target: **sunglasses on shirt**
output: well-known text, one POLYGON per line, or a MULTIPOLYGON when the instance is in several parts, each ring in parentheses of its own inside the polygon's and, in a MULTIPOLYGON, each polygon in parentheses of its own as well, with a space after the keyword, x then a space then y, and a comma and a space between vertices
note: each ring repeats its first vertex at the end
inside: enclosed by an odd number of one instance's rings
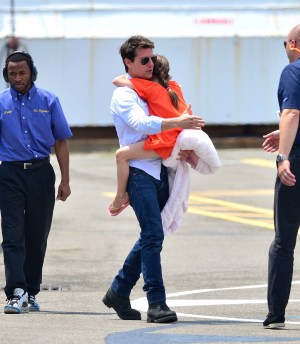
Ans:
POLYGON ((157 56, 153 55, 155 56, 150 57, 152 58, 148 57, 143 57, 140 59, 140 63, 143 65, 145 65, 149 63, 150 59, 151 59, 154 64, 157 60, 157 56))

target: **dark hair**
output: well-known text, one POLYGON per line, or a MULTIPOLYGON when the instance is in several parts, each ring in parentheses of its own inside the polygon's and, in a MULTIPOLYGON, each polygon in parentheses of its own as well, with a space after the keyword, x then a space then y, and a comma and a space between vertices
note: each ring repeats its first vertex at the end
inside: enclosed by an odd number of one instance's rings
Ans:
POLYGON ((169 94, 172 103, 175 108, 178 109, 179 107, 179 98, 176 92, 169 87, 169 81, 171 80, 171 76, 169 73, 170 69, 169 64, 167 58, 161 55, 156 55, 157 59, 154 66, 153 75, 157 77, 158 78, 158 82, 165 88, 166 88, 169 94))
POLYGON ((31 82, 33 83, 36 81, 38 72, 36 67, 35 66, 32 58, 30 54, 25 51, 13 51, 7 58, 5 62, 5 65, 3 69, 3 76, 6 82, 9 82, 8 73, 8 66, 9 62, 19 63, 20 62, 25 61, 27 64, 30 70, 31 74, 31 82))
POLYGON ((6 68, 7 67, 9 62, 13 62, 17 63, 22 61, 26 61, 27 64, 30 70, 32 71, 33 63, 33 61, 31 57, 28 53, 24 52, 14 52, 9 56, 8 57, 5 63, 6 68))
POLYGON ((126 57, 127 58, 132 61, 133 61, 136 56, 136 51, 139 49, 145 49, 149 48, 154 49, 154 43, 148 39, 140 35, 136 35, 131 37, 124 42, 120 48, 119 53, 120 53, 125 67, 125 70, 127 73, 128 69, 124 61, 126 57))

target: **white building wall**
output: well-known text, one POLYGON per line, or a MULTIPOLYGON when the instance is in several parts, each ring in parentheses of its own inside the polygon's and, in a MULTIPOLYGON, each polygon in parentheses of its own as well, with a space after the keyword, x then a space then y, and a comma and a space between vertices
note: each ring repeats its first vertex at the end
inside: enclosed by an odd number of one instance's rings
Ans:
MULTIPOLYGON (((226 3, 219 1, 212 2, 202 1, 154 1, 153 4, 140 5, 135 1, 123 3, 119 1, 109 2, 104 9, 103 1, 93 1, 91 7, 75 7, 67 2, 56 7, 49 0, 44 7, 33 7, 35 1, 28 0, 27 4, 31 6, 18 11, 16 17, 16 34, 32 55, 39 73, 37 85, 52 91, 59 96, 69 122, 72 126, 83 125, 106 126, 112 124, 110 113, 110 100, 114 87, 110 81, 116 76, 125 72, 118 50, 120 46, 129 35, 142 34, 154 40, 156 47, 155 52, 165 55, 169 59, 173 78, 181 83, 187 102, 191 103, 194 113, 204 116, 208 124, 238 124, 277 123, 278 119, 275 114, 277 107, 277 86, 281 70, 288 63, 282 43, 289 29, 300 22, 299 5, 294 1, 284 7, 281 2, 271 5, 264 1, 248 4, 244 1, 226 3)), ((0 4, 0 46, 4 47, 9 31, 9 12, 0 4)), ((0 83, 1 90, 6 86, 3 79, 0 83)), ((5 61, 2 55, 2 66, 5 61)))

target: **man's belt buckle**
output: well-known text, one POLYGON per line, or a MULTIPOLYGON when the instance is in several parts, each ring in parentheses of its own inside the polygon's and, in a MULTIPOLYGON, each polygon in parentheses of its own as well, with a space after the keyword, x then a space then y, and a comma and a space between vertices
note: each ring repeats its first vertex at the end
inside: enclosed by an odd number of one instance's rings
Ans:
POLYGON ((27 167, 32 165, 32 163, 24 163, 24 168, 25 170, 29 168, 27 167))

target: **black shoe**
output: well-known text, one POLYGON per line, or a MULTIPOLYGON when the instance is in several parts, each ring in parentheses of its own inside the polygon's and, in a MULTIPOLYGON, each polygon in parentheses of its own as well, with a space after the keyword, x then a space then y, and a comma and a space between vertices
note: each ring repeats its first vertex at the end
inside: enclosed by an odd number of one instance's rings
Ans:
POLYGON ((114 292, 111 287, 107 292, 105 296, 103 297, 102 302, 109 308, 113 308, 121 319, 126 320, 141 320, 141 314, 140 312, 136 310, 131 308, 130 300, 129 297, 124 297, 114 292))
POLYGON ((263 323, 264 328, 273 329, 277 329, 285 327, 285 318, 283 315, 279 316, 277 315, 273 315, 269 313, 267 316, 266 320, 263 323))
POLYGON ((167 306, 165 302, 158 302, 150 304, 147 312, 147 322, 160 323, 169 323, 177 321, 177 316, 175 312, 170 310, 168 306, 167 306))

